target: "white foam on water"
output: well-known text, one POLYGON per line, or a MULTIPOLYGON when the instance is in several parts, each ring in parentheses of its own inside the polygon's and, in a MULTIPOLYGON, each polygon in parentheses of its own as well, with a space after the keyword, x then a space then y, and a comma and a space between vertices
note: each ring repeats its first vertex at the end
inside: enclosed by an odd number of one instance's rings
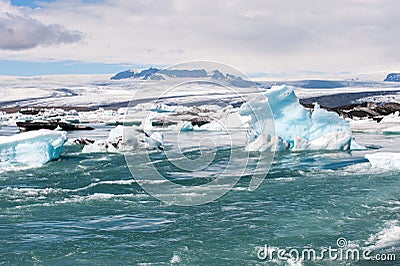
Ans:
POLYGON ((244 210, 244 208, 237 206, 222 206, 221 209, 223 211, 237 211, 244 210))
POLYGON ((249 191, 249 188, 247 187, 235 187, 230 190, 237 191, 249 191))
POLYGON ((62 189, 58 188, 32 188, 24 187, 26 188, 21 188, 5 187, 7 188, 0 189, 0 194, 7 195, 18 198, 22 197, 27 198, 34 198, 44 196, 46 196, 50 194, 54 194, 66 192, 67 190, 62 189))
POLYGON ((135 183, 137 182, 133 179, 129 179, 131 180, 120 180, 106 181, 102 181, 98 183, 101 184, 111 184, 126 185, 130 185, 134 183, 135 183))
POLYGON ((41 167, 41 165, 13 165, 8 162, 0 162, 0 174, 3 173, 14 171, 20 171, 37 168, 41 167))
POLYGON ((69 192, 76 192, 86 190, 93 187, 104 184, 109 185, 130 185, 136 183, 136 180, 132 179, 128 179, 130 180, 117 180, 103 181, 95 182, 83 187, 75 189, 71 189, 67 191, 69 192))
POLYGON ((277 178, 269 179, 269 181, 277 181, 286 182, 290 182, 296 180, 296 178, 294 177, 280 177, 282 178, 277 178))
POLYGON ((375 250, 392 247, 400 244, 400 225, 398 220, 393 220, 386 223, 386 227, 377 233, 370 236, 366 243, 370 249, 375 250))
POLYGON ((176 255, 173 255, 170 261, 171 265, 172 264, 180 263, 181 261, 181 260, 180 256, 175 254, 176 255))
POLYGON ((85 202, 92 201, 98 201, 114 199, 122 199, 122 198, 126 199, 131 198, 148 197, 148 195, 143 193, 139 194, 122 194, 102 193, 95 193, 90 195, 84 196, 72 196, 68 198, 64 198, 63 200, 55 202, 56 204, 75 203, 85 202))

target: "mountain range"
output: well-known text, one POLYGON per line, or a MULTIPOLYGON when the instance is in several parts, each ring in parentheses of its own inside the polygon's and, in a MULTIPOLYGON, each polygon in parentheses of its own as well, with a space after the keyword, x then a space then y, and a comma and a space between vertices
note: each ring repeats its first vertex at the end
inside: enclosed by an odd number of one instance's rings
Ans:
POLYGON ((135 72, 132 70, 126 70, 118 73, 111 77, 111 80, 133 79, 146 80, 165 80, 169 78, 204 78, 214 80, 224 81, 228 81, 232 85, 238 87, 251 87, 255 85, 255 83, 251 81, 242 78, 228 73, 226 75, 217 69, 209 72, 203 69, 185 70, 187 69, 161 69, 150 67, 150 68, 135 72))

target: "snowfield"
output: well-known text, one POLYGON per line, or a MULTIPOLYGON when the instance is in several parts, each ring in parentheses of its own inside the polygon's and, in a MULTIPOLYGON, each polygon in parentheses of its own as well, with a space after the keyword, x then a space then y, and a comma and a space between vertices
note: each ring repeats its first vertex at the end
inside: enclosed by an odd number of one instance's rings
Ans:
MULTIPOLYGON (((131 99, 135 104, 164 98, 166 103, 178 105, 191 103, 190 96, 197 97, 197 101, 210 102, 220 102, 225 103, 239 101, 243 101, 242 97, 247 99, 259 91, 253 87, 235 87, 223 81, 208 80, 209 84, 203 84, 202 90, 197 90, 195 85, 189 83, 190 79, 180 78, 157 81, 151 80, 146 81, 134 79, 110 80, 111 75, 51 75, 49 76, 26 77, 0 76, 0 109, 37 106, 44 107, 76 107, 95 108, 102 107, 111 108, 125 107, 131 99), (183 83, 187 82, 185 86, 173 87, 178 81, 183 83)), ((362 83, 361 87, 357 82, 349 87, 334 88, 328 89, 320 88, 306 89, 300 87, 301 82, 296 83, 292 82, 296 96, 300 99, 315 97, 350 93, 381 92, 390 92, 390 94, 364 97, 360 96, 355 102, 372 101, 379 101, 384 102, 399 101, 400 84, 384 83, 362 83)), ((274 82, 258 82, 262 90, 274 84, 274 82)))

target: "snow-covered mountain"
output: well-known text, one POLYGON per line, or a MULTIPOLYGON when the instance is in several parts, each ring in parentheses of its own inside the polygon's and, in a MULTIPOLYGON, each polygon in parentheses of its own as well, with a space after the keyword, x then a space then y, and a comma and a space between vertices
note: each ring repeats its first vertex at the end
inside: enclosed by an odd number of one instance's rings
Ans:
POLYGON ((253 82, 231 74, 227 73, 225 74, 220 71, 216 69, 210 72, 203 69, 196 69, 192 70, 182 69, 159 69, 151 67, 137 72, 133 70, 126 70, 118 73, 111 77, 111 80, 133 79, 146 80, 164 80, 172 78, 203 78, 212 80, 227 81, 232 85, 238 87, 250 87, 255 86, 253 82))

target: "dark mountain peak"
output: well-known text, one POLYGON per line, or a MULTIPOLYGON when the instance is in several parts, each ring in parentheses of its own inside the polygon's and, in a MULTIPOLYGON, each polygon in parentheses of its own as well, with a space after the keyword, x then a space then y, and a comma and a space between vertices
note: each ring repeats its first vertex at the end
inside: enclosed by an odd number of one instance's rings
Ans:
POLYGON ((128 70, 120 72, 110 78, 113 80, 117 80, 130 78, 134 77, 135 73, 134 72, 130 70, 128 70))
POLYGON ((225 77, 223 73, 216 69, 217 70, 213 70, 210 76, 213 79, 217 80, 221 80, 225 79, 225 77))

